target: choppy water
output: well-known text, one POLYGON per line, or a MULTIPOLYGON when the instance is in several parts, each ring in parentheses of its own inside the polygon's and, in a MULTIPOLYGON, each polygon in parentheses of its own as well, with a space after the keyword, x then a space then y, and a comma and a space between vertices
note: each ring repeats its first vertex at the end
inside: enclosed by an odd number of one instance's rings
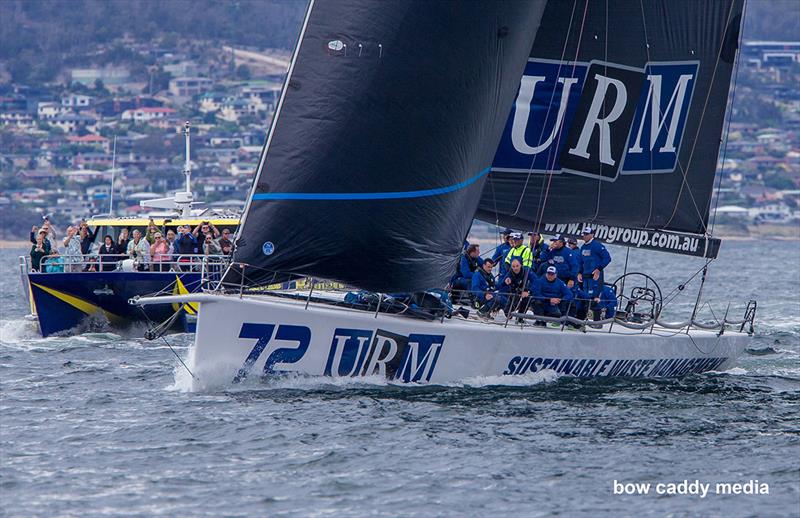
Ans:
MULTIPOLYGON (((493 378, 442 387, 395 387, 373 382, 334 383, 327 379, 284 380, 273 385, 198 393, 183 392, 185 376, 167 345, 142 340, 140 332, 86 334, 69 338, 38 339, 34 324, 23 319, 27 312, 14 268, 16 252, 0 250, 0 383, 0 513, 11 516, 134 515, 376 515, 441 516, 653 515, 800 516, 800 299, 800 243, 726 242, 711 274, 708 295, 717 313, 725 311, 727 299, 760 299, 757 334, 751 349, 733 371, 674 380, 578 380, 541 376, 518 380, 516 386, 496 386, 493 378), (769 484, 769 495, 709 496, 614 496, 613 482, 680 482, 686 479, 712 483, 757 481, 769 484)), ((631 251, 630 269, 653 271, 667 292, 703 264, 663 254, 631 251)), ((672 305, 676 314, 692 308, 695 283, 672 305)), ((174 336, 169 339, 184 356, 191 336, 174 336)), ((616 250, 614 268, 621 271, 625 251, 616 250)))

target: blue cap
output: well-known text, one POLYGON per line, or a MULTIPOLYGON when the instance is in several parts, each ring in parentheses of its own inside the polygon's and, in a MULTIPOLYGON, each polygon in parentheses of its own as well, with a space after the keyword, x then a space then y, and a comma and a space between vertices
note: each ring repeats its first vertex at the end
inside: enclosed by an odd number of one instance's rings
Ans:
POLYGON ((511 230, 513 229, 507 228, 500 233, 502 235, 510 235, 515 231, 511 230))
POLYGON ((592 226, 588 225, 583 228, 582 233, 583 235, 590 234, 594 234, 594 229, 592 226))

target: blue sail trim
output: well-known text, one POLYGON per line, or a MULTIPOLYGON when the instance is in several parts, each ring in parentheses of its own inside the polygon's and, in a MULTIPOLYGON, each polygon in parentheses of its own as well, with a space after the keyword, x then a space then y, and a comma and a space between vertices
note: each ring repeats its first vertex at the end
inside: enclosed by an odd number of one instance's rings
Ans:
POLYGON ((424 190, 389 192, 355 193, 259 193, 252 196, 252 200, 370 200, 393 199, 402 199, 417 198, 440 195, 456 191, 466 187, 472 184, 487 174, 491 168, 487 167, 474 176, 464 181, 449 186, 424 190))

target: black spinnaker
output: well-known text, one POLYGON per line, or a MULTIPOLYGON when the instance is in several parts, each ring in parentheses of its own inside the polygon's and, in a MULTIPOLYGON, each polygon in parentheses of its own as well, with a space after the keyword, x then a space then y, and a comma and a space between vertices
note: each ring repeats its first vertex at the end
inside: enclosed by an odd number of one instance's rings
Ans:
POLYGON ((522 228, 548 230, 577 222, 708 235, 708 218, 724 117, 742 17, 743 0, 617 0, 606 2, 578 0, 548 2, 522 81, 482 195, 477 217, 491 223, 522 228))
MULTIPOLYGON (((373 292, 416 291, 445 286, 468 230, 544 9, 545 1, 507 0, 501 2, 332 0, 311 2, 264 151, 235 250, 234 262, 245 263, 244 285, 272 283, 288 272, 344 282, 373 292)), ((225 274, 225 283, 240 283, 241 266, 235 265, 225 274)))

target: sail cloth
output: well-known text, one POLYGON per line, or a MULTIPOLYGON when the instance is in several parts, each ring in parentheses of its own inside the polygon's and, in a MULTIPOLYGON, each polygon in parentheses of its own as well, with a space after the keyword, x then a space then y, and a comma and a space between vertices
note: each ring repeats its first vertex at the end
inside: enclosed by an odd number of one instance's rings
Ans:
POLYGON ((589 222, 629 228, 658 229, 694 234, 706 233, 721 133, 742 16, 742 0, 617 0, 610 2, 579 0, 548 3, 482 196, 477 217, 490 223, 534 229, 576 222, 589 222))
MULTIPOLYGON (((265 148, 235 250, 234 261, 247 264, 244 284, 271 283, 276 272, 292 272, 314 277, 332 279, 375 292, 413 291, 445 286, 450 277, 474 213, 544 9, 544 1, 471 2, 411 0, 376 3, 372 0, 325 0, 310 5, 265 148)), ((239 267, 230 268, 224 282, 239 283, 239 267)))

